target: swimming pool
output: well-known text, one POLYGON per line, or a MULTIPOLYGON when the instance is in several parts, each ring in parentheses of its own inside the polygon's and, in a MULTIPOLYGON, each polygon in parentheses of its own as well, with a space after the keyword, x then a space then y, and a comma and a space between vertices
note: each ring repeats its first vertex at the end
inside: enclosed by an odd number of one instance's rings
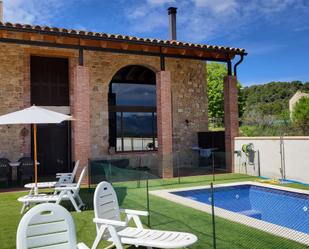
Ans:
MULTIPOLYGON (((215 188, 214 195, 214 205, 221 208, 260 220, 265 221, 309 234, 309 195, 263 187, 252 185, 241 185, 239 186, 232 186, 215 188)), ((174 194, 195 200, 204 203, 211 204, 211 193, 210 189, 202 189, 198 190, 193 190, 174 192, 172 193, 174 194)))
MULTIPOLYGON (((301 190, 278 186, 253 182, 244 182, 242 183, 237 183, 216 185, 214 193, 214 198, 215 214, 224 218, 250 226, 271 233, 303 243, 309 244, 309 191, 301 190)), ((196 187, 184 189, 164 190, 154 191, 151 193, 172 201, 204 211, 211 213, 211 192, 210 187, 196 187)))

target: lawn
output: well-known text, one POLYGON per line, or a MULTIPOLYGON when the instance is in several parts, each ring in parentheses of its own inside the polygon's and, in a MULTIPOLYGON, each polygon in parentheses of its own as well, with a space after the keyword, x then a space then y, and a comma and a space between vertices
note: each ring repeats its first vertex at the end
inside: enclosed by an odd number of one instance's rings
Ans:
MULTIPOLYGON (((212 220, 209 214, 152 196, 150 196, 151 218, 151 227, 155 229, 163 229, 192 232, 198 236, 199 240, 192 248, 212 248, 213 243, 212 236, 212 220)), ((217 248, 290 248, 308 248, 306 246, 254 229, 216 217, 217 248)), ((22 205, 15 200, 20 196, 24 195, 27 192, 13 192, 9 193, 0 193, 0 211, 1 231, 0 235, 1 249, 11 249, 15 248, 15 240, 16 232, 19 221, 22 217, 19 212, 22 205)), ((85 188, 81 190, 81 196, 87 204, 87 210, 81 213, 75 213, 69 205, 68 206, 75 220, 78 240, 84 242, 90 247, 95 237, 95 227, 92 221, 93 216, 92 205, 92 197, 94 189, 85 188)), ((146 192, 143 181, 141 188, 137 188, 136 182, 124 182, 120 183, 113 183, 118 195, 120 206, 133 209, 146 210, 146 192)), ((212 176, 182 177, 179 185, 178 179, 162 180, 151 180, 149 184, 151 189, 167 188, 174 188, 191 186, 208 185, 212 179, 212 176)), ((254 180, 255 178, 249 176, 237 174, 223 174, 216 176, 216 183, 243 181, 254 180)), ((300 185, 293 184, 292 187, 307 188, 300 185)), ((143 219, 143 223, 147 225, 147 219, 143 219)), ((104 248, 104 243, 102 243, 100 248, 104 248)))

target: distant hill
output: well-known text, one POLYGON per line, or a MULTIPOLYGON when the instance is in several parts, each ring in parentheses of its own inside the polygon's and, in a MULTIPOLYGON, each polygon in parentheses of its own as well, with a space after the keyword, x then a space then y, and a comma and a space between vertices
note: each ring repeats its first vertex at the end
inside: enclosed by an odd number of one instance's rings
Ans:
POLYGON ((283 113, 288 111, 288 102, 291 97, 299 90, 305 92, 309 92, 309 82, 305 83, 298 81, 291 82, 271 82, 266 84, 260 85, 253 85, 248 87, 244 87, 241 91, 242 95, 244 99, 244 106, 243 119, 251 119, 254 115, 259 114, 258 116, 268 115, 279 117, 283 113))
MULTIPOLYGON (((148 137, 152 135, 153 131, 153 119, 151 115, 146 116, 134 114, 133 114, 126 117, 123 117, 123 128, 124 136, 129 137, 148 137)), ((121 133, 120 128, 121 127, 117 127, 118 129, 118 134, 120 134, 121 133)))

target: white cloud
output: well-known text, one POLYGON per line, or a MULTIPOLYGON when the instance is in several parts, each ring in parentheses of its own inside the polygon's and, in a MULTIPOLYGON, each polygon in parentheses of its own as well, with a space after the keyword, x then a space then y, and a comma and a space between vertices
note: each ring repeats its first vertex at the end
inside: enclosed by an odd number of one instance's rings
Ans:
POLYGON ((301 32, 309 30, 309 26, 302 26, 294 28, 294 30, 292 31, 297 32, 301 32))
POLYGON ((48 25, 51 19, 56 17, 60 14, 64 13, 68 5, 72 3, 72 0, 68 0, 64 1, 60 0, 26 0, 28 1, 22 0, 4 0, 4 20, 8 22, 19 23, 40 24, 44 24, 48 25))
POLYGON ((166 29, 168 22, 166 8, 172 5, 178 8, 177 24, 179 33, 183 41, 190 41, 201 42, 205 40, 209 41, 227 36, 231 37, 235 37, 252 28, 254 22, 258 23, 262 20, 273 25, 281 25, 284 18, 283 11, 298 10, 299 17, 292 19, 286 18, 285 25, 291 25, 290 29, 293 30, 302 23, 304 17, 309 10, 308 1, 294 0, 197 0, 143 0, 132 6, 128 9, 127 16, 129 20, 129 26, 132 31, 140 33, 139 35, 143 35, 147 33, 153 33, 154 29, 160 30, 166 29))
POLYGON ((193 0, 194 3, 196 7, 201 8, 208 8, 212 10, 213 12, 218 13, 225 12, 225 11, 229 12, 231 11, 235 11, 235 9, 238 5, 237 6, 236 0, 215 0, 217 1, 209 0, 193 0))
POLYGON ((147 0, 148 3, 152 5, 160 5, 171 4, 177 2, 174 0, 147 0))
POLYGON ((256 7, 258 3, 260 6, 260 10, 265 13, 270 13, 279 12, 289 7, 291 7, 298 4, 297 2, 301 2, 299 0, 295 1, 296 0, 271 0, 265 1, 265 0, 255 4, 256 7))
POLYGON ((161 5, 167 4, 167 3, 172 1, 164 0, 148 0, 143 4, 139 5, 139 6, 127 9, 126 16, 130 22, 129 26, 132 32, 145 33, 151 32, 157 29, 161 29, 162 27, 167 28, 168 22, 167 11, 161 5), (162 7, 158 7, 158 4, 162 7))
POLYGON ((145 17, 148 13, 147 7, 146 9, 145 6, 141 6, 141 7, 135 9, 131 12, 130 10, 130 14, 129 14, 126 16, 130 19, 136 19, 145 17))
POLYGON ((245 47, 247 52, 251 55, 260 55, 269 54, 273 52, 275 52, 282 49, 286 47, 288 45, 274 43, 262 44, 261 46, 261 43, 248 43, 250 44, 245 44, 244 47, 245 47))

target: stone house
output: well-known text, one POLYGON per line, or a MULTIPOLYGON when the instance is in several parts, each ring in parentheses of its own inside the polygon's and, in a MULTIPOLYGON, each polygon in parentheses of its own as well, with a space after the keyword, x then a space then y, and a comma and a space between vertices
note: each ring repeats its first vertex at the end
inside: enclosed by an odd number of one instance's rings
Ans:
MULTIPOLYGON (((236 68, 246 54, 244 49, 178 42, 175 38, 175 30, 172 29, 171 39, 167 40, 150 39, 119 35, 72 30, 57 28, 7 23, 0 22, 0 115, 15 111, 33 104, 68 114, 72 114, 76 121, 59 125, 42 125, 38 126, 39 160, 42 166, 40 174, 53 174, 59 171, 69 170, 69 162, 79 159, 82 165, 88 165, 88 158, 98 158, 113 154, 130 156, 148 154, 159 159, 157 167, 162 177, 173 177, 173 153, 180 153, 184 166, 192 153, 191 146, 197 144, 197 132, 208 130, 206 83, 206 61, 226 62, 229 72, 224 81, 225 115, 225 142, 227 152, 233 152, 233 137, 238 136, 238 116, 236 78, 236 68), (242 59, 235 64, 233 76, 232 61, 237 55, 242 59)), ((31 126, 0 126, 0 157, 6 157, 13 161, 23 156, 31 155, 31 126)), ((232 171, 232 158, 228 158, 229 170, 232 171)), ((169 13, 172 18, 174 14, 173 10, 169 13)))

